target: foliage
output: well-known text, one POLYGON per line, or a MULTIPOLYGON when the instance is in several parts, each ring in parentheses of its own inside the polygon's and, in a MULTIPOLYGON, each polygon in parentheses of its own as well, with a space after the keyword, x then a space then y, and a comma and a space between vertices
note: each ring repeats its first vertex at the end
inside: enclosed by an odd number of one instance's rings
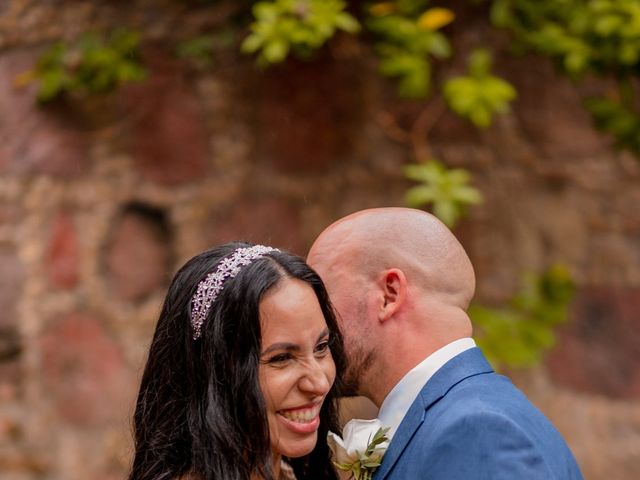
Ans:
POLYGON ((246 53, 254 53, 259 52, 259 60, 265 64, 272 64, 282 62, 291 50, 301 56, 307 56, 321 46, 339 30, 354 33, 358 31, 360 27, 356 19, 345 11, 346 3, 340 0, 276 0, 272 1, 260 1, 254 5, 253 10, 255 21, 250 25, 251 33, 242 44, 242 51, 246 53))
POLYGON ((145 71, 140 62, 138 53, 139 35, 134 32, 123 30, 117 30, 107 37, 103 37, 96 34, 85 34, 78 43, 70 44, 59 42, 50 47, 40 58, 35 69, 26 75, 26 81, 36 80, 39 84, 38 99, 42 102, 47 102, 65 93, 105 93, 127 82, 138 81, 145 77, 145 71))
POLYGON ((543 353, 555 344, 554 328, 566 321, 568 308, 574 294, 574 284, 567 269, 559 265, 555 265, 540 275, 528 275, 522 288, 511 300, 508 305, 502 308, 491 308, 475 305, 470 306, 469 313, 476 328, 475 338, 485 354, 496 367, 505 366, 514 368, 529 367, 539 362, 543 353))
POLYGON ((501 79, 490 74, 491 58, 489 51, 479 49, 472 53, 469 60, 469 75, 451 79, 444 85, 444 95, 451 109, 461 116, 468 119, 479 128, 485 128, 489 126, 495 113, 503 113, 509 111, 509 104, 516 96, 516 91, 510 84, 501 79))
POLYGON ((640 68, 640 1, 632 0, 492 0, 492 20, 496 26, 507 28, 513 33, 519 49, 533 51, 555 59, 560 69, 576 80, 591 75, 613 78, 617 83, 617 101, 602 96, 591 99, 586 103, 594 117, 596 126, 615 137, 618 145, 640 155, 640 111, 636 102, 632 79, 637 79, 640 68))
POLYGON ((448 169, 436 160, 432 160, 427 163, 406 166, 404 170, 406 177, 423 183, 418 186, 414 186, 407 191, 405 199, 408 205, 415 207, 419 207, 429 204, 433 204, 433 213, 447 225, 453 226, 464 213, 465 206, 480 203, 482 199, 480 192, 473 187, 469 185, 470 175, 465 169, 448 169))
POLYGON ((411 98, 424 98, 428 93, 431 82, 431 68, 430 57, 440 60, 451 56, 451 46, 446 36, 437 30, 454 20, 454 14, 449 9, 433 8, 421 12, 424 2, 404 2, 390 2, 378 3, 369 9, 369 16, 366 23, 368 29, 375 34, 377 39, 375 47, 380 59, 379 70, 383 75, 398 79, 398 91, 401 96, 411 98))

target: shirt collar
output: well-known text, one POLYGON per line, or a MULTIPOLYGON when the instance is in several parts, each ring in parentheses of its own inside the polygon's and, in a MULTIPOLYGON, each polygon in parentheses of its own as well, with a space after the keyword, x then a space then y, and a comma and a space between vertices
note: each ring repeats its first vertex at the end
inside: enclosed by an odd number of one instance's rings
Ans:
POLYGON ((384 427, 390 427, 387 436, 390 441, 407 412, 421 390, 430 378, 447 362, 459 354, 476 346, 475 341, 471 338, 463 338, 452 342, 434 352, 407 373, 394 387, 385 398, 379 410, 378 417, 384 427))

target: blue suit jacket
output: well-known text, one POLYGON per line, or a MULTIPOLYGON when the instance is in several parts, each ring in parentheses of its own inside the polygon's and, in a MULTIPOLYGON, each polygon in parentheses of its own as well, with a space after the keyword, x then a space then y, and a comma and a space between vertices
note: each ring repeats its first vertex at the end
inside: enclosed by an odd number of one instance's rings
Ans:
POLYGON ((374 476, 374 480, 411 480, 415 479, 434 480, 577 480, 583 478, 571 452, 559 433, 542 413, 505 377, 495 373, 478 348, 472 348, 455 357, 438 370, 422 389, 397 430, 374 476))

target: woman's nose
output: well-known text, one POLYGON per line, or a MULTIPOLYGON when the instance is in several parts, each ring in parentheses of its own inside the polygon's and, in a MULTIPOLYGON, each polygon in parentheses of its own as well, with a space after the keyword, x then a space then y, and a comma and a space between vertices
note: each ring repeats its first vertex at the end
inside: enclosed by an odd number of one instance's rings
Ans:
POLYGON ((322 365, 314 361, 312 365, 308 365, 299 382, 299 388, 303 391, 319 395, 323 395, 327 393, 331 387, 332 383, 328 374, 322 366, 322 365))

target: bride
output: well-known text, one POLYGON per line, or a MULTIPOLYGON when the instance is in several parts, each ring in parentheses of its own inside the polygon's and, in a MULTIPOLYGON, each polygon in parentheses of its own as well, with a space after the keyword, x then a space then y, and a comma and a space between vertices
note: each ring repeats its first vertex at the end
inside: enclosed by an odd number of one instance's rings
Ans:
POLYGON ((300 257, 268 247, 232 242, 212 249, 189 260, 176 274, 169 289, 155 330, 141 384, 134 416, 135 455, 128 480, 232 480, 337 479, 325 440, 328 430, 339 431, 337 409, 337 388, 344 365, 342 338, 324 287, 319 277, 300 257))

